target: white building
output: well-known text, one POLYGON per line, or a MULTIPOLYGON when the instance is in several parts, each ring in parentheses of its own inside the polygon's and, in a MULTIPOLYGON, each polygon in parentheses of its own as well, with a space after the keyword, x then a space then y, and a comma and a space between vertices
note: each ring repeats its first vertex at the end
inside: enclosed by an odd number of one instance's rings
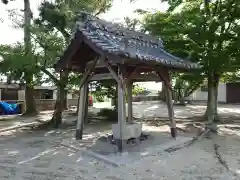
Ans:
MULTIPOLYGON (((220 83, 218 87, 218 102, 221 103, 240 103, 240 83, 236 82, 237 83, 220 83)), ((192 94, 189 98, 190 99, 194 101, 207 101, 208 97, 208 93, 207 90, 204 90, 200 88, 192 94)))
MULTIPOLYGON (((220 83, 218 87, 218 102, 221 103, 240 103, 240 82, 236 82, 234 83, 220 83)), ((194 92, 188 99, 190 100, 197 101, 203 101, 203 102, 207 101, 208 97, 208 94, 207 89, 200 88, 194 92)), ((153 82, 145 83, 137 83, 141 86, 146 88, 151 91, 153 91, 157 89, 158 89, 160 92, 162 88, 161 83, 157 83, 153 82)))

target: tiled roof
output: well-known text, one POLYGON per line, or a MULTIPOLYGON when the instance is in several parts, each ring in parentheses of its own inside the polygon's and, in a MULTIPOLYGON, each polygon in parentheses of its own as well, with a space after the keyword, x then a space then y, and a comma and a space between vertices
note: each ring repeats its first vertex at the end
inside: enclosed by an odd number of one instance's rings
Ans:
POLYGON ((164 50, 163 44, 161 40, 150 36, 146 34, 129 30, 119 25, 108 22, 92 16, 86 13, 82 13, 79 17, 80 20, 76 22, 75 32, 80 31, 87 39, 93 43, 100 49, 104 52, 120 56, 124 56, 128 58, 139 60, 144 62, 149 61, 160 64, 165 66, 183 69, 198 69, 199 67, 197 64, 177 57, 171 54, 164 50))

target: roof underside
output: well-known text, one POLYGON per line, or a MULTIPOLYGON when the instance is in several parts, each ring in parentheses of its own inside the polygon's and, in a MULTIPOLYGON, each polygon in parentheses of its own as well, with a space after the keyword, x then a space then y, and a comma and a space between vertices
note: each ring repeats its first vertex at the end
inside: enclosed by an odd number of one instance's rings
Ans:
POLYGON ((200 67, 195 63, 190 62, 177 57, 169 53, 163 49, 163 45, 161 40, 152 37, 143 33, 136 32, 128 30, 124 28, 119 25, 110 23, 91 16, 84 13, 81 16, 81 21, 77 21, 76 26, 74 30, 73 38, 71 43, 57 64, 57 68, 62 68, 68 64, 68 68, 71 69, 74 63, 71 63, 71 61, 78 61, 78 63, 74 62, 76 66, 83 66, 84 62, 92 60, 94 56, 99 55, 104 55, 108 59, 110 54, 112 57, 119 57, 122 59, 123 63, 128 65, 135 64, 151 64, 168 67, 168 68, 185 69, 197 69, 200 67), (82 57, 81 59, 78 57, 82 57))

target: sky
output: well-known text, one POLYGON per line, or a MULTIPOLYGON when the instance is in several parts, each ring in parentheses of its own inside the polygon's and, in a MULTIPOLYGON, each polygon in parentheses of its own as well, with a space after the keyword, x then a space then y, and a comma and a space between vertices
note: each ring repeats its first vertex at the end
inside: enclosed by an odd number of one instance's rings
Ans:
MULTIPOLYGON (((137 16, 134 12, 134 10, 138 9, 151 10, 151 11, 158 10, 164 11, 167 9, 167 5, 165 3, 161 3, 161 0, 135 0, 135 2, 130 4, 130 0, 115 0, 111 9, 105 14, 101 16, 103 18, 110 21, 119 22, 123 21, 124 17, 127 17, 134 18, 137 16)), ((1 3, 0 4, 1 19, 0 20, 0 44, 10 44, 14 43, 23 39, 23 30, 12 28, 13 21, 9 18, 10 14, 8 10, 15 9, 20 13, 22 14, 21 9, 23 9, 23 0, 15 0, 14 2, 10 2, 7 6, 1 3)), ((35 0, 31 1, 31 8, 34 14, 34 16, 37 16, 38 12, 37 10, 39 5, 42 0, 35 0)))
MULTIPOLYGON (((140 9, 151 11, 166 11, 167 7, 168 7, 166 3, 161 3, 161 0, 135 0, 135 2, 130 4, 130 0, 115 0, 111 9, 105 14, 101 15, 101 18, 105 19, 109 21, 118 22, 122 22, 124 18, 124 17, 137 18, 137 13, 136 15, 133 10, 140 9)), ((22 29, 17 29, 12 27, 13 22, 10 17, 11 13, 10 14, 9 10, 14 9, 21 14, 22 14, 21 9, 23 9, 23 0, 15 0, 14 2, 10 2, 7 6, 1 3, 0 4, 1 19, 0 20, 0 44, 12 44, 23 40, 23 33, 22 29)), ((32 0, 31 2, 30 0, 31 10, 32 10, 35 17, 36 17, 38 13, 37 8, 38 10, 39 5, 42 0, 32 0)), ((148 86, 155 87, 153 85, 149 84, 148 85, 148 86)), ((13 19, 16 19, 16 16, 13 16, 13 19)))

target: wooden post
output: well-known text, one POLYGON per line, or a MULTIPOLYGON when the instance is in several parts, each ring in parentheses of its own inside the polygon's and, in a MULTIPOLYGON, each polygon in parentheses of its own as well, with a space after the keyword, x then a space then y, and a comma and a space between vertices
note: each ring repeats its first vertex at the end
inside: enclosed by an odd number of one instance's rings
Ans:
POLYGON ((124 88, 123 77, 122 72, 120 66, 118 68, 118 75, 119 79, 118 84, 118 122, 120 130, 120 139, 118 141, 118 148, 121 153, 123 150, 124 143, 123 134, 123 130, 126 124, 126 112, 124 106, 125 106, 124 95, 124 88))
POLYGON ((126 117, 125 98, 124 94, 125 90, 125 86, 123 74, 123 69, 120 64, 119 66, 118 64, 118 73, 116 73, 110 65, 106 60, 107 59, 102 58, 102 62, 108 69, 113 78, 115 79, 118 85, 117 84, 118 98, 118 118, 118 122, 120 135, 120 139, 117 140, 117 144, 119 152, 121 152, 123 151, 124 141, 123 135, 123 131, 126 125, 126 117))
POLYGON ((89 85, 88 82, 86 86, 88 87, 86 87, 87 91, 86 89, 85 102, 85 113, 84 116, 85 114, 84 121, 85 122, 87 122, 88 111, 89 103, 89 85))
POLYGON ((133 82, 131 81, 130 80, 127 84, 127 95, 128 109, 128 122, 131 123, 132 123, 133 119, 133 112, 132 108, 133 110, 132 105, 132 94, 133 82))
POLYGON ((77 141, 78 140, 82 139, 83 129, 85 115, 86 109, 85 111, 86 102, 87 86, 87 82, 85 82, 80 88, 80 92, 79 105, 77 121, 76 136, 75 136, 77 141))
POLYGON ((176 124, 174 117, 173 103, 172 98, 172 92, 169 86, 168 88, 169 83, 170 85, 170 80, 169 73, 167 73, 167 78, 166 78, 168 82, 163 81, 165 82, 164 83, 166 88, 165 87, 165 92, 166 100, 168 111, 170 123, 170 127, 171 135, 173 138, 176 138, 177 135, 176 124))
POLYGON ((97 59, 93 60, 93 65, 92 63, 91 67, 85 69, 85 72, 82 77, 80 81, 79 93, 78 111, 77 125, 76 130, 76 136, 75 134, 76 140, 82 139, 83 130, 84 120, 85 116, 86 118, 86 114, 84 114, 88 111, 85 109, 89 107, 86 107, 86 97, 88 94, 88 81, 90 77, 91 79, 92 74, 91 74, 97 63, 98 59, 96 58, 97 59))
POLYGON ((168 69, 161 69, 156 71, 159 76, 164 83, 165 89, 165 94, 166 100, 168 111, 170 122, 171 137, 176 138, 177 134, 176 125, 176 123, 174 119, 174 114, 172 97, 172 93, 171 80, 170 75, 168 69))

